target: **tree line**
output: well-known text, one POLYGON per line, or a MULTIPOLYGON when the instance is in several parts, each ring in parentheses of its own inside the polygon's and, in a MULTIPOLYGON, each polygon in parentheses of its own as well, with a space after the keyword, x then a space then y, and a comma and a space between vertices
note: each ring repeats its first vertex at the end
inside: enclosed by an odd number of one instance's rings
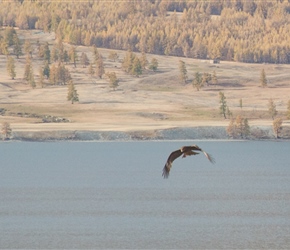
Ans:
POLYGON ((274 1, 258 0, 249 0, 183 1, 152 0, 148 1, 72 1, 66 2, 37 0, 33 1, 27 0, 1 1, 0 18, 0 25, 15 27, 22 29, 39 29, 49 32, 55 32, 57 38, 74 45, 82 45, 134 51, 164 55, 171 55, 185 57, 207 59, 215 59, 254 63, 290 63, 290 35, 289 31, 290 25, 290 3, 285 0, 274 1))

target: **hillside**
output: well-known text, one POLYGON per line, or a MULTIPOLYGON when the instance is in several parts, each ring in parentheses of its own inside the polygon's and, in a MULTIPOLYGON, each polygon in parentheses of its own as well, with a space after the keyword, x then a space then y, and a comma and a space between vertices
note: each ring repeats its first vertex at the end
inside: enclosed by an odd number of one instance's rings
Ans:
MULTIPOLYGON (((88 73, 88 67, 83 67, 78 61, 76 69, 71 62, 65 65, 71 74, 79 95, 79 102, 72 104, 67 100, 68 87, 64 85, 51 85, 47 79, 44 87, 31 88, 23 79, 25 60, 25 55, 15 60, 17 77, 13 80, 9 77, 6 71, 6 56, 0 56, 0 66, 2 74, 0 80, 0 107, 2 111, 0 117, 0 123, 6 121, 10 123, 14 133, 43 132, 45 138, 45 131, 63 131, 67 133, 77 131, 94 131, 143 132, 135 136, 136 138, 144 136, 150 139, 150 134, 157 131, 175 128, 187 128, 205 126, 227 127, 230 119, 223 119, 219 112, 219 92, 221 91, 225 94, 229 108, 235 118, 238 114, 248 118, 251 126, 272 126, 272 120, 268 114, 267 107, 270 97, 274 100, 278 113, 284 120, 283 125, 286 129, 290 125, 285 115, 290 91, 289 79, 290 75, 290 65, 264 64, 250 64, 222 61, 218 64, 211 64, 210 61, 186 58, 182 58, 186 65, 189 79, 186 84, 179 82, 179 57, 175 57, 146 54, 148 62, 154 57, 158 60, 159 66, 156 72, 146 69, 141 76, 137 77, 124 72, 122 68, 122 61, 126 53, 125 51, 116 51, 120 58, 115 62, 108 58, 111 50, 98 48, 103 58, 106 72, 115 72, 120 80, 119 85, 115 90, 109 87, 109 82, 105 75, 102 80, 95 76, 91 77, 88 73), (210 73, 216 72, 219 84, 206 86, 198 91, 191 85, 195 71, 210 73), (266 89, 260 86, 260 73, 263 68, 269 81, 266 89), (239 106, 239 99, 243 100, 242 110, 239 106)), ((49 42, 51 47, 56 41, 54 33, 46 33, 41 31, 34 30, 30 31, 18 31, 19 37, 25 40, 30 40, 33 46, 38 41, 42 43, 49 42)), ((43 60, 38 58, 35 49, 32 59, 36 84, 39 79, 38 68, 43 64, 43 60)), ((80 46, 76 47, 78 56, 84 51, 92 61, 93 56, 92 47, 80 46)), ((59 137, 56 132, 54 136, 50 134, 48 137, 55 138, 59 137)), ((64 44, 66 49, 72 45, 64 44)))

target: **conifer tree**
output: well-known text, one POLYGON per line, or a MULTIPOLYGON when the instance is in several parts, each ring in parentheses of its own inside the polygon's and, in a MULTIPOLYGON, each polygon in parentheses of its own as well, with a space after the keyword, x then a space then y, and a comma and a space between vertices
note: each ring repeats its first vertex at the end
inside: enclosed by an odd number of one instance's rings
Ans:
POLYGON ((26 58, 26 63, 24 69, 24 77, 23 77, 26 82, 28 82, 31 68, 31 64, 32 66, 30 56, 27 55, 26 58))
POLYGON ((43 59, 49 63, 50 63, 50 51, 48 42, 47 41, 43 47, 43 59))
POLYGON ((75 88, 74 84, 72 80, 70 80, 68 86, 68 90, 67 99, 69 102, 70 100, 72 104, 75 102, 79 101, 77 90, 75 88))
POLYGON ((56 13, 52 13, 51 18, 50 27, 51 31, 55 32, 59 23, 60 23, 61 19, 56 13))
POLYGON ((45 87, 44 86, 44 71, 42 67, 40 67, 39 70, 39 82, 38 83, 41 88, 45 87))
POLYGON ((15 35, 17 36, 16 30, 12 27, 7 27, 5 30, 4 34, 4 38, 8 45, 9 46, 10 46, 14 45, 14 41, 15 35))
POLYGON ((109 59, 114 61, 115 62, 118 58, 119 56, 118 55, 115 51, 111 51, 108 57, 109 59))
POLYGON ((278 139, 280 136, 279 136, 282 129, 282 125, 283 121, 282 118, 277 118, 273 120, 273 130, 276 138, 278 139))
POLYGON ((3 122, 2 125, 1 131, 3 140, 7 140, 10 139, 10 138, 12 134, 12 130, 10 125, 11 124, 7 122, 3 122))
POLYGON ((50 71, 49 76, 49 80, 51 84, 56 85, 57 83, 57 70, 55 64, 53 64, 50 68, 49 73, 50 71))
POLYGON ((233 115, 228 106, 227 105, 226 111, 227 117, 232 117, 233 115))
POLYGON ((44 48, 45 46, 41 44, 40 43, 38 39, 38 43, 37 48, 38 57, 43 59, 44 57, 44 48))
POLYGON ((24 46, 24 50, 26 54, 30 55, 31 59, 32 57, 33 50, 32 47, 31 42, 29 40, 25 40, 24 46))
POLYGON ((90 74, 91 78, 95 73, 92 63, 91 62, 88 69, 88 73, 90 74))
POLYGON ((243 129, 244 123, 243 119, 239 114, 236 118, 236 122, 235 120, 236 125, 237 135, 241 138, 243 137, 243 133, 244 127, 243 129))
POLYGON ((96 75, 101 79, 104 73, 105 73, 103 60, 101 56, 100 56, 98 60, 96 62, 96 75))
POLYGON ((91 36, 90 32, 85 32, 84 45, 86 46, 90 46, 91 44, 91 36))
POLYGON ((109 72, 107 73, 106 74, 109 79, 109 84, 111 88, 113 88, 114 91, 118 85, 119 79, 117 77, 115 72, 109 72))
POLYGON ((250 135, 251 131, 250 132, 250 127, 249 122, 247 118, 244 118, 244 120, 243 133, 246 138, 250 135))
POLYGON ((158 62, 156 58, 152 58, 151 63, 150 61, 149 69, 154 71, 155 72, 158 68, 158 62))
POLYGON ((143 70, 146 69, 147 65, 148 65, 148 61, 145 53, 143 51, 140 59, 141 66, 143 70))
POLYGON ((74 65, 74 67, 76 67, 76 63, 78 59, 77 52, 76 53, 76 48, 73 46, 72 45, 69 51, 69 56, 70 60, 74 65))
POLYGON ((31 85, 32 88, 35 88, 36 86, 34 76, 33 70, 33 66, 29 55, 27 55, 26 60, 24 75, 24 80, 30 85, 31 85))
POLYGON ((13 51, 17 58, 20 58, 18 57, 23 54, 22 53, 21 43, 17 35, 17 34, 16 32, 13 36, 13 51))
POLYGON ((51 58, 52 62, 56 62, 59 58, 58 51, 56 47, 54 46, 51 51, 51 58))
POLYGON ((202 85, 202 78, 200 73, 198 72, 196 72, 194 76, 193 83, 192 81, 193 87, 195 87, 197 90, 198 91, 201 89, 202 85))
POLYGON ((68 63, 69 61, 69 56, 67 50, 64 50, 63 55, 63 62, 68 63))
POLYGON ((231 118, 228 126, 226 129, 227 133, 230 137, 235 138, 237 137, 237 131, 235 122, 234 118, 231 118))
POLYGON ((63 84, 64 85, 68 83, 72 78, 70 73, 68 69, 62 64, 64 63, 59 63, 57 69, 57 73, 58 71, 57 75, 58 79, 57 80, 59 84, 63 84))
POLYGON ((31 64, 30 66, 29 74, 28 79, 28 83, 32 86, 30 87, 35 88, 36 86, 34 75, 33 70, 33 68, 31 64))
POLYGON ((86 53, 82 52, 81 57, 81 63, 83 66, 84 67, 88 66, 90 63, 88 57, 86 53))
MULTIPOLYGON (((57 42, 56 47, 58 54, 58 61, 63 62, 65 62, 65 51, 62 38, 60 37, 57 42)), ((68 62, 68 59, 67 60, 68 62)))
POLYGON ((212 75, 211 82, 213 85, 217 85, 218 83, 218 82, 215 70, 214 71, 212 75))
POLYGON ((274 119, 278 112, 277 112, 275 103, 274 103, 273 99, 269 99, 268 104, 268 110, 270 117, 271 115, 272 120, 274 120, 274 119))
POLYGON ((13 81, 16 76, 15 67, 14 59, 12 57, 8 57, 7 64, 7 71, 9 75, 12 79, 13 81))
POLYGON ((135 57, 133 62, 131 71, 130 73, 138 77, 142 74, 142 68, 141 63, 138 57, 135 57))
POLYGON ((186 83, 187 79, 188 79, 186 66, 184 61, 180 60, 179 61, 179 77, 182 83, 186 83))
POLYGON ((211 80, 212 79, 211 74, 207 73, 203 73, 202 77, 202 81, 201 85, 203 86, 206 85, 207 86, 211 80))
POLYGON ((127 73, 131 73, 133 65, 133 62, 136 56, 135 55, 132 51, 127 51, 123 61, 122 63, 122 67, 127 73))
POLYGON ((223 92, 219 92, 220 102, 219 100, 220 106, 220 114, 222 114, 226 120, 227 117, 226 116, 227 107, 226 98, 223 92))
POLYGON ((100 55, 96 46, 94 44, 93 49, 93 53, 95 63, 98 59, 99 59, 100 55))
POLYGON ((4 55, 8 56, 9 53, 8 48, 8 44, 6 40, 4 39, 0 39, 0 53, 4 55))
POLYGON ((267 80, 266 76, 265 71, 266 70, 262 69, 260 75, 260 83, 262 87, 266 87, 267 85, 267 80))
POLYGON ((37 39, 36 42, 36 47, 38 55, 39 57, 40 55, 41 45, 39 39, 37 39))
POLYGON ((50 70, 49 65, 47 61, 45 61, 43 69, 43 75, 47 77, 46 78, 47 80, 50 76, 50 70))

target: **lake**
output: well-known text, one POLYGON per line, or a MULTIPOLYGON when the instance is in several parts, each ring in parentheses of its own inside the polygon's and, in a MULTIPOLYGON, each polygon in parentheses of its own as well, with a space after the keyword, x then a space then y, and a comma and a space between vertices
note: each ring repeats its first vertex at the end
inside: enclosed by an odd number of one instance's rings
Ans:
POLYGON ((282 141, 149 141, 142 142, 0 142, 0 248, 61 249, 65 248, 122 249, 220 249, 247 248, 290 249, 290 141, 282 141), (196 144, 215 157, 216 164, 212 164, 202 155, 180 158, 175 161, 168 180, 161 177, 162 169, 170 152, 182 146, 196 144))

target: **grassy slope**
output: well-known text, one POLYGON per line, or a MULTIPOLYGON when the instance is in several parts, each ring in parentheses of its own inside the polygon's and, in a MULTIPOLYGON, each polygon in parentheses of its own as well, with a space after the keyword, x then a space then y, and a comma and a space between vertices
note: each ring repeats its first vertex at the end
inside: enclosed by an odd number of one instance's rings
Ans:
MULTIPOLYGON (((44 89, 37 86, 36 90, 23 83, 22 79, 25 62, 25 55, 16 61, 16 79, 12 80, 7 76, 5 56, 0 56, 0 107, 7 110, 4 116, 0 116, 0 122, 9 121, 13 130, 17 131, 26 130, 117 130, 121 131, 132 130, 144 130, 148 129, 208 125, 228 125, 229 120, 224 120, 219 114, 219 91, 225 92, 228 105, 234 116, 241 114, 249 119, 250 124, 271 125, 272 121, 267 114, 267 105, 270 98, 275 101, 279 115, 285 117, 287 103, 290 98, 290 65, 254 64, 246 64, 230 62, 222 62, 218 64, 211 64, 207 61, 163 56, 147 55, 148 62, 154 57, 159 61, 159 70, 155 73, 148 71, 138 78, 124 73, 121 68, 121 61, 124 57, 125 51, 117 51, 119 58, 117 62, 110 61, 108 57, 110 50, 98 49, 104 58, 106 72, 115 71, 120 82, 116 92, 109 88, 107 79, 91 78, 88 74, 88 69, 79 65, 75 69, 72 64, 66 66, 70 71, 79 94, 80 102, 72 105, 66 100, 67 86, 53 86, 47 85, 44 89), (217 86, 208 86, 199 91, 192 87, 191 82, 196 71, 212 73, 216 71, 219 82, 217 86), (17 116, 19 112, 40 116, 49 115, 68 118, 71 123, 42 123, 41 118, 17 116), (181 84, 178 78, 179 72, 178 68, 179 60, 183 60, 186 64, 189 79, 188 84, 181 84), (260 71, 264 67, 269 83, 267 88, 261 88, 259 83, 260 71), (239 108, 239 99, 243 99, 243 110, 239 108)), ((48 41, 52 45, 54 41, 54 35, 35 31, 20 31, 20 37, 35 43, 38 38, 40 42, 48 41)), ((33 61, 35 80, 38 81, 38 70, 42 62, 35 54, 33 61)), ((88 47, 77 46, 78 55, 85 51, 92 60, 92 49, 88 47)), ((289 121, 284 121, 284 125, 289 125, 289 121)))

